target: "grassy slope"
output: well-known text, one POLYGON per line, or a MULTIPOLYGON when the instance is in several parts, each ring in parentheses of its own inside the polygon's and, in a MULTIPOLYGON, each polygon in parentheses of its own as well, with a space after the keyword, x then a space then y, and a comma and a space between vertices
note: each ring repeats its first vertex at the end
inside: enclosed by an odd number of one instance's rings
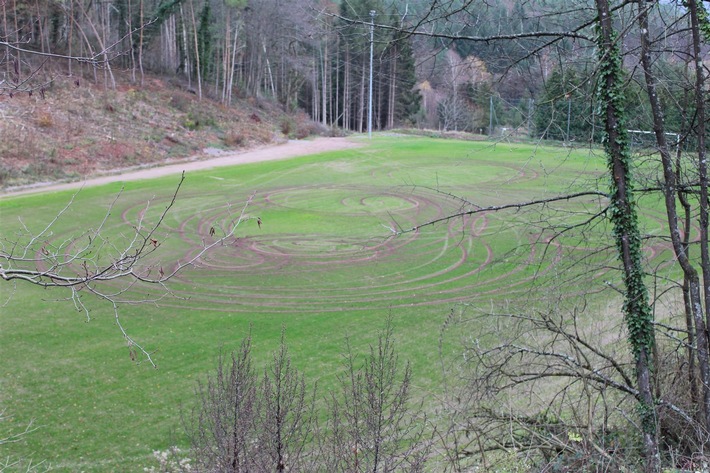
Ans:
MULTIPOLYGON (((93 320, 86 324, 69 302, 52 302, 63 295, 59 292, 20 285, 13 291, 8 283, 0 286, 5 304, 0 329, 0 405, 9 409, 16 429, 33 419, 40 430, 18 444, 2 447, 0 454, 45 459, 61 471, 138 471, 150 462, 150 451, 182 443, 179 411, 190 404, 195 381, 209 371, 220 348, 234 349, 251 328, 256 358, 262 362, 275 347, 283 324, 295 365, 325 394, 338 370, 345 337, 351 337, 357 350, 368 346, 388 312, 394 315, 401 359, 412 360, 418 397, 432 398, 439 381, 436 347, 442 320, 461 303, 448 299, 450 295, 475 305, 501 301, 519 292, 516 283, 542 267, 520 263, 528 258, 505 253, 530 239, 531 228, 510 223, 529 216, 489 217, 484 230, 482 220, 467 229, 483 229, 480 238, 461 233, 458 221, 426 228, 420 234, 398 237, 392 254, 355 263, 342 261, 339 255, 370 255, 367 248, 386 240, 392 219, 403 224, 417 223, 460 208, 460 202, 428 188, 463 196, 480 206, 516 201, 592 186, 600 170, 601 159, 557 149, 536 149, 526 146, 447 141, 413 138, 380 138, 367 148, 296 159, 190 174, 166 226, 175 227, 186 220, 195 242, 206 236, 195 215, 211 225, 224 219, 226 202, 241 203, 253 191, 257 195, 249 212, 264 219, 263 230, 250 221, 237 231, 241 239, 258 243, 257 250, 291 253, 279 266, 270 260, 244 269, 220 268, 220 263, 250 256, 230 248, 211 256, 212 269, 189 271, 174 288, 191 293, 190 301, 166 300, 165 307, 146 305, 122 308, 123 321, 133 336, 157 351, 158 370, 131 363, 107 305, 91 300, 93 320), (490 244, 498 264, 471 272, 486 260, 485 244, 490 244), (295 287, 294 302, 282 297, 295 287), (274 308, 253 298, 281 305, 274 308)), ((39 228, 71 197, 69 193, 12 198, 0 201, 3 238, 13 240, 19 215, 30 228, 39 228)), ((56 239, 98 221, 119 188, 118 184, 81 191, 65 222, 58 226, 56 239)), ((127 184, 116 209, 135 214, 150 196, 156 196, 155 209, 170 197, 177 179, 165 178, 153 181, 127 184)), ((167 262, 179 256, 187 247, 173 235, 164 234, 161 253, 167 262)), ((110 231, 118 235, 126 226, 112 220, 110 231)), ((455 354, 459 346, 453 339, 444 349, 455 354)))

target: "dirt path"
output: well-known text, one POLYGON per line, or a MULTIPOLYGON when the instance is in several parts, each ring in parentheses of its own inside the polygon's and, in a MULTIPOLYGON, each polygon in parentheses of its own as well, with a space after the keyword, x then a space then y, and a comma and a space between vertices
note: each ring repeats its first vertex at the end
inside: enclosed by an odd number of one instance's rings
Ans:
POLYGON ((228 166, 274 160, 280 160, 300 156, 352 148, 362 146, 362 144, 345 138, 317 138, 312 140, 298 141, 292 140, 282 144, 268 146, 242 152, 224 152, 213 158, 193 157, 177 163, 135 170, 135 169, 119 170, 110 174, 75 182, 58 184, 50 183, 43 183, 17 188, 12 188, 0 191, 0 198, 27 194, 76 189, 115 182, 148 179, 185 172, 228 166))

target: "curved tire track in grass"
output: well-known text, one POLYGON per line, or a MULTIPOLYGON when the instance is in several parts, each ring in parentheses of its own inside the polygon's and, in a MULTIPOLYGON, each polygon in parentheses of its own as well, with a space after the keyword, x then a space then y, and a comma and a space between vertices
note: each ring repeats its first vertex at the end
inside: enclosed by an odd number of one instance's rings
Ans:
MULTIPOLYGON (((595 243, 570 246, 556 239, 550 239, 538 229, 527 230, 521 225, 500 223, 511 216, 485 213, 454 219, 436 226, 395 236, 387 227, 403 229, 461 211, 460 201, 428 188, 332 184, 317 186, 289 186, 271 189, 258 196, 258 205, 246 209, 253 214, 237 230, 235 237, 212 249, 192 267, 180 273, 170 285, 178 299, 163 299, 159 305, 198 311, 265 313, 313 313, 423 306, 470 300, 473 296, 485 300, 502 296, 513 298, 525 292, 530 281, 539 277, 555 277, 556 265, 570 254, 594 254, 595 243), (257 228, 255 218, 261 211, 300 215, 317 223, 293 223, 294 229, 266 219, 262 229, 257 228), (365 231, 360 226, 361 222, 371 222, 365 231)), ((227 231, 239 216, 240 206, 225 204, 225 196, 212 190, 191 203, 191 196, 184 196, 177 220, 166 220, 161 228, 161 260, 188 261, 227 231)), ((144 217, 149 224, 164 203, 157 200, 147 211, 144 203, 123 208, 120 219, 133 227, 144 217)), ((648 247, 649 258, 657 257, 666 248, 662 244, 648 247)), ((519 173, 515 179, 534 180, 539 177, 535 170, 519 173)), ((600 267, 593 277, 600 278, 610 267, 600 267)))
MULTIPOLYGON (((266 222, 258 229, 253 215, 239 226, 235 235, 203 256, 194 268, 183 270, 170 284, 176 298, 161 299, 160 306, 192 310, 242 313, 321 313, 439 305, 479 298, 486 300, 502 296, 513 298, 523 293, 532 279, 547 276, 567 254, 594 251, 589 246, 568 247, 536 230, 511 229, 506 221, 503 234, 497 233, 506 214, 482 213, 450 220, 437 226, 395 235, 385 228, 394 221, 406 228, 425 221, 442 217, 458 210, 458 203, 440 194, 425 189, 395 190, 363 186, 333 186, 322 187, 293 187, 274 189, 258 197, 261 211, 279 210, 298 215, 302 211, 324 222, 334 219, 354 223, 367 219, 377 221, 376 236, 363 237, 336 226, 322 229, 317 225, 306 225, 299 231, 270 231, 275 222, 266 222), (509 251, 518 253, 509 256, 499 246, 508 239, 509 251)), ((192 209, 181 209, 178 221, 166 221, 161 230, 161 259, 188 261, 227 230, 239 215, 237 206, 226 206, 216 194, 192 209)), ((121 221, 134 227, 143 217, 148 224, 163 202, 153 202, 148 212, 144 203, 122 209, 121 221)), ((653 246, 648 253, 652 257, 664 249, 653 246)))
MULTIPOLYGON (((178 275, 174 290, 179 300, 165 300, 160 304, 202 311, 293 313, 313 313, 423 306, 468 300, 474 295, 490 297, 522 290, 527 281, 546 272, 550 267, 541 268, 533 274, 526 274, 537 256, 536 245, 529 245, 529 255, 521 257, 491 275, 483 274, 501 255, 496 255, 493 247, 498 236, 491 227, 492 214, 483 213, 449 221, 445 224, 395 236, 380 226, 380 236, 366 238, 341 232, 318 231, 317 226, 306 233, 271 233, 267 221, 259 231, 253 221, 243 223, 246 229, 239 228, 236 235, 204 256, 195 267, 178 275)), ((350 219, 378 217, 381 222, 388 222, 391 216, 401 225, 410 225, 449 214, 456 210, 451 200, 442 195, 418 191, 400 192, 353 186, 323 188, 298 187, 273 190, 260 197, 269 209, 298 210, 302 202, 315 192, 334 194, 332 202, 316 199, 322 205, 304 210, 325 220, 332 216, 350 219)), ((183 220, 175 229, 188 249, 178 257, 183 260, 191 258, 216 238, 210 236, 210 228, 219 228, 218 232, 236 217, 224 207, 215 207, 183 220)), ((556 247, 553 263, 561 257, 561 245, 556 247)))

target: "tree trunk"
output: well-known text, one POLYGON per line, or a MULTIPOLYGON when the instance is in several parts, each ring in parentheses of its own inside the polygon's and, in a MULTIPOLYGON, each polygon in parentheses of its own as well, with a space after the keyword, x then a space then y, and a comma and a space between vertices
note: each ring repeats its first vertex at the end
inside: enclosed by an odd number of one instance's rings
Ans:
MULTIPOLYGON (((74 0, 70 0, 70 9, 69 16, 70 14, 69 22, 68 45, 68 54, 71 58, 73 49, 72 49, 74 22, 73 23, 74 13, 74 0)), ((72 59, 68 59, 68 73, 71 78, 72 75, 72 67, 73 63, 72 59)), ((129 3, 130 6, 130 0, 129 3)))
POLYGON ((389 86, 388 103, 387 124, 387 128, 392 129, 394 126, 395 106, 396 96, 396 88, 397 66, 398 46, 396 42, 392 49, 390 68, 390 75, 389 86))
MULTIPOLYGON (((17 74, 15 80, 18 84, 22 82, 22 64, 21 55, 20 51, 15 51, 14 61, 16 61, 16 68, 17 74)), ((15 44, 20 44, 20 29, 18 25, 17 13, 18 11, 17 4, 17 0, 13 0, 14 21, 15 40, 15 44)))
MULTIPOLYGON (((703 280, 706 317, 706 324, 710 322, 710 251, 708 247, 709 204, 707 155, 706 142, 706 110, 705 106, 706 94, 706 83, 702 49, 703 41, 701 37, 701 28, 704 28, 705 36, 709 36, 708 31, 709 27, 706 8, 695 0, 687 0, 687 6, 690 12, 693 43, 693 58, 695 65, 695 83, 694 90, 696 114, 696 127, 698 162, 698 169, 700 189, 699 205, 700 209, 700 236, 701 264, 703 280), (703 9, 702 17, 700 9, 703 9)), ((710 37, 705 37, 705 41, 710 41, 710 37)))
MULTIPOLYGON (((10 59, 11 55, 9 45, 5 44, 5 55, 6 59, 5 63, 6 69, 6 76, 10 78, 11 65, 11 61, 10 59)), ((3 31, 7 36, 8 28, 7 19, 6 2, 1 3, 3 14, 3 31)))
POLYGON ((225 17, 225 21, 224 50, 222 59, 223 75, 224 79, 222 85, 221 101, 223 105, 228 103, 228 92, 229 73, 231 56, 231 9, 225 5, 226 10, 225 17))
POLYGON ((383 114, 382 112, 384 105, 384 86, 382 80, 384 66, 380 57, 380 61, 378 61, 378 69, 377 80, 373 87, 376 87, 377 93, 377 105, 375 113, 374 120, 373 128, 377 130, 382 130, 382 118, 383 114))
POLYGON ((311 111, 311 115, 314 121, 318 121, 318 112, 319 114, 318 99, 319 95, 318 88, 318 62, 317 58, 314 53, 312 61, 312 81, 311 85, 312 89, 311 111))
POLYGON ((336 38, 337 43, 336 46, 336 54, 335 85, 334 89, 335 95, 334 99, 335 100, 331 99, 331 103, 334 108, 334 112, 331 118, 331 126, 337 126, 339 120, 340 114, 340 109, 339 105, 340 97, 340 45, 337 36, 336 38))
MULTIPOLYGON (((700 377, 703 388, 702 396, 703 400, 702 410, 704 414, 703 424, 706 430, 710 431, 710 374, 708 358, 708 339, 706 335, 706 325, 702 308, 700 285, 697 269, 692 265, 688 252, 689 247, 681 238, 676 204, 678 185, 672 157, 666 139, 662 106, 657 94, 656 77, 652 69, 650 50, 648 15, 648 5, 639 3, 639 13, 638 18, 641 41, 641 57, 646 87, 646 91, 651 109, 653 121, 653 128, 662 164, 664 181, 662 184, 670 236, 675 255, 683 271, 687 292, 684 291, 688 300, 686 306, 691 312, 690 316, 695 323, 698 365, 700 369, 700 377)), ((685 227, 686 238, 690 230, 690 226, 685 227)))
POLYGON ((350 60, 351 58, 349 49, 346 45, 344 65, 343 90, 343 128, 348 131, 351 130, 351 110, 350 79, 350 60))
POLYGON ((143 54, 143 49, 144 31, 143 27, 144 23, 144 0, 140 0, 139 5, 139 19, 140 23, 138 54, 138 64, 140 76, 140 84, 142 88, 144 81, 143 54))
POLYGON ((232 94, 234 83, 234 76, 235 72, 236 56, 238 47, 239 27, 239 21, 238 19, 234 29, 234 33, 232 49, 232 55, 230 63, 230 67, 228 76, 227 97, 227 104, 231 105, 232 98, 232 94))
POLYGON ((195 57, 196 71, 198 87, 198 100, 202 100, 202 86, 201 69, 201 65, 199 51, 198 31, 194 13, 193 1, 191 0, 189 1, 190 8, 191 18, 193 29, 193 33, 195 52, 195 57))
POLYGON ((133 45, 133 23, 132 25, 133 14, 131 6, 132 2, 131 0, 128 0, 127 4, 128 12, 128 26, 129 34, 128 38, 130 54, 131 72, 131 81, 134 85, 136 82, 136 74, 137 64, 135 55, 135 51, 133 45))
MULTIPOLYGON (((696 333, 701 334, 694 325, 693 311, 690 294, 690 282, 684 273, 684 280, 682 288, 684 304, 684 309, 686 316, 686 326, 688 333, 688 344, 687 348, 688 366, 688 377, 690 388, 690 393, 692 405, 697 405, 699 397, 697 374, 695 366, 695 349, 696 345, 695 336, 696 333)), ((688 198, 688 191, 682 188, 678 190, 678 197, 683 210, 683 253, 689 257, 690 239, 692 224, 692 207, 688 198)), ((688 90, 686 90, 683 98, 682 117, 681 126, 679 131, 684 135, 687 128, 688 121, 686 109, 689 110, 690 95, 688 90)), ((676 163, 675 168, 676 182, 680 182, 682 175, 682 151, 680 146, 676 146, 676 163)), ((688 69, 688 64, 686 63, 685 71, 687 77, 688 69)), ((702 416, 702 412, 698 412, 698 416, 702 416)))
POLYGON ((322 95, 321 104, 322 111, 321 122, 324 126, 327 126, 327 73, 328 67, 327 63, 328 51, 328 46, 327 35, 326 37, 324 49, 324 52, 322 56, 322 78, 321 91, 322 95))
POLYGON ((269 82, 271 93, 272 98, 276 98, 277 96, 270 60, 266 50, 265 39, 262 43, 263 50, 266 63, 269 82))
POLYGON ((43 23, 44 23, 44 19, 41 13, 39 4, 39 0, 35 0, 35 5, 37 12, 37 21, 39 30, 39 34, 40 50, 47 53, 51 52, 49 48, 49 39, 45 37, 43 23), (44 48, 46 43, 47 49, 44 48))
POLYGON ((598 16, 599 93, 605 125, 605 149, 608 160, 608 168, 612 178, 610 216, 618 253, 623 269, 625 288, 624 310, 629 340, 635 360, 639 410, 644 447, 645 471, 651 473, 660 471, 655 400, 651 385, 652 354, 654 345, 653 315, 648 300, 648 292, 643 279, 644 272, 641 261, 641 240, 632 190, 633 183, 630 172, 630 155, 624 113, 625 100, 622 89, 624 81, 620 53, 612 21, 608 0, 596 0, 598 16))
POLYGON ((357 123, 359 133, 362 133, 364 128, 364 121, 366 118, 366 99, 365 88, 367 69, 362 63, 361 71, 362 70, 360 86, 359 102, 358 111, 357 123))

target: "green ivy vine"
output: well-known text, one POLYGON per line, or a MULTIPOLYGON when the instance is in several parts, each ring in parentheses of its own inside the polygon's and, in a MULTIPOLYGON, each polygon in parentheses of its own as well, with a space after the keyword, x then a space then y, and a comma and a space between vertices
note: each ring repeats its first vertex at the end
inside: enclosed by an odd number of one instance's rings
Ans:
MULTIPOLYGON (((642 267, 642 245, 633 193, 633 182, 631 170, 631 155, 625 117, 626 98, 622 87, 624 80, 621 54, 616 35, 612 35, 611 41, 606 42, 599 26, 597 34, 597 45, 600 58, 597 96, 607 123, 602 137, 607 157, 608 172, 611 177, 610 188, 611 201, 608 215, 613 227, 613 234, 619 259, 624 265, 625 298, 623 308, 624 316, 628 332, 628 338, 636 363, 645 363, 652 371, 652 354, 654 343, 653 315, 649 302, 648 290, 644 282, 644 273, 642 267)), ((639 399, 639 411, 644 431, 651 432, 655 427, 654 407, 639 399)))
MULTIPOLYGON (((698 16, 699 26, 701 33, 705 40, 705 41, 710 42, 710 17, 707 10, 706 10, 703 5, 701 1, 697 6, 697 10, 698 16)), ((682 5, 689 10, 690 6, 688 0, 682 0, 682 5)))

